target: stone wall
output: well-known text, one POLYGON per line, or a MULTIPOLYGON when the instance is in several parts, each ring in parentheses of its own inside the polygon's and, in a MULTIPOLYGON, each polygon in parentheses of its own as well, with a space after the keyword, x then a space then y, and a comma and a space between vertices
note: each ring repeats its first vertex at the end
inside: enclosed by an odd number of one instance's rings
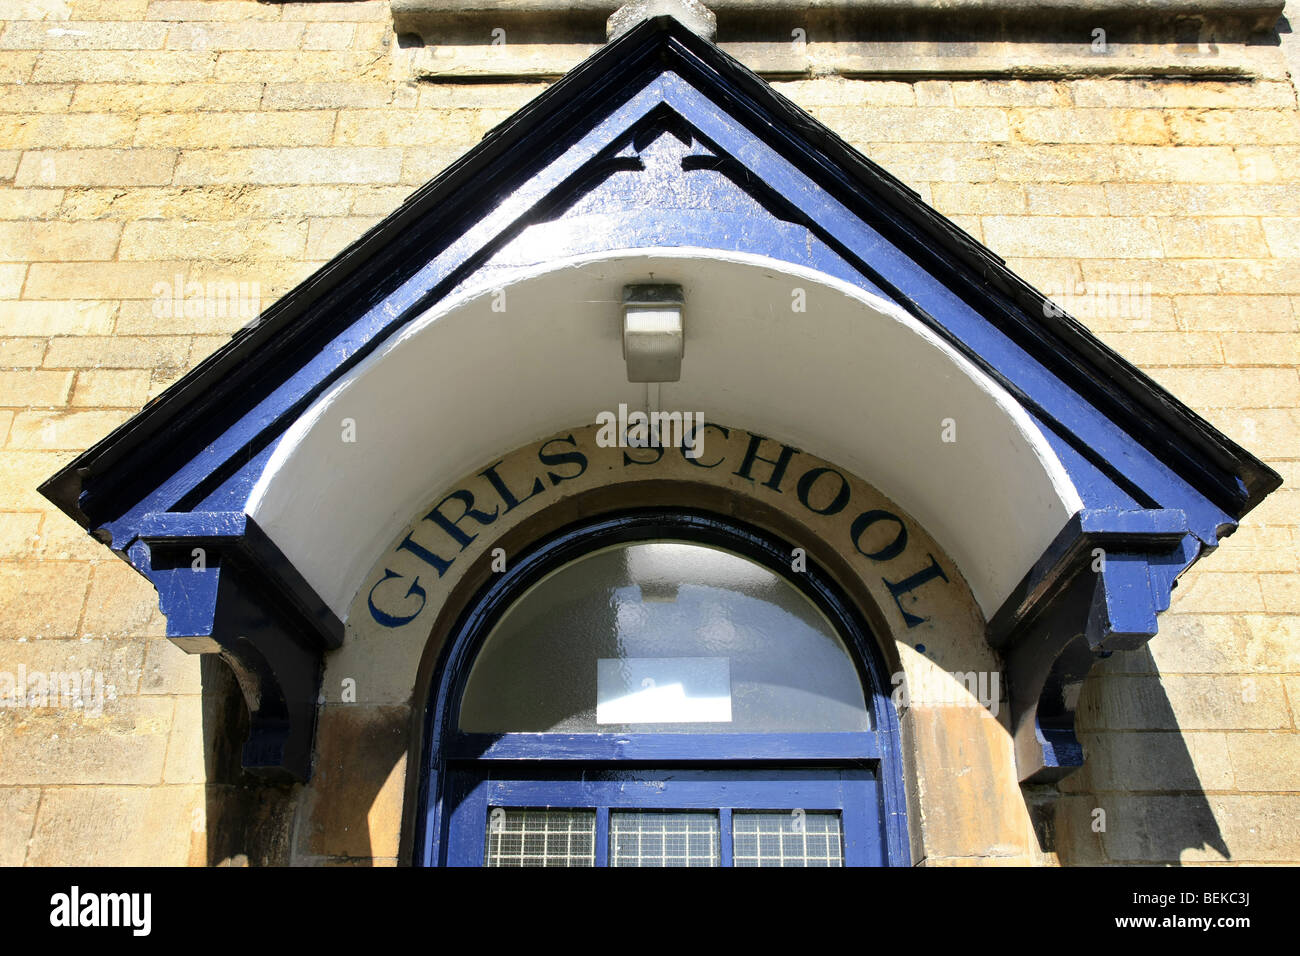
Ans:
MULTIPOLYGON (((0 673, 89 675, 90 694, 55 693, 47 706, 0 709, 0 864, 269 862, 284 859, 295 794, 250 786, 227 743, 242 719, 227 680, 167 643, 151 586, 37 495, 34 487, 221 344, 255 312, 311 273, 546 86, 530 76, 465 83, 420 78, 398 47, 387 2, 266 4, 229 0, 0 0, 0 673)), ((1282 48, 1264 45, 1234 51, 1250 67, 1234 79, 1103 77, 855 79, 832 75, 776 82, 777 88, 903 180, 1189 405, 1281 472, 1287 483, 1184 579, 1149 651, 1116 655, 1095 670, 1079 714, 1089 764, 1054 793, 1032 793, 1044 839, 1065 862, 1300 862, 1300 569, 1297 536, 1300 416, 1300 116, 1282 48)))

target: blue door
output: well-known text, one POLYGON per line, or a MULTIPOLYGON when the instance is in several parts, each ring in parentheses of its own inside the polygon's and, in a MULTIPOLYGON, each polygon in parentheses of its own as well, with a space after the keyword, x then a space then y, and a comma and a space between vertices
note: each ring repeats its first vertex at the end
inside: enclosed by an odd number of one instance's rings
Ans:
POLYGON ((791 548, 753 529, 693 513, 638 512, 585 523, 537 546, 487 588, 460 621, 442 665, 431 722, 421 862, 436 865, 499 866, 865 866, 907 862, 895 714, 883 689, 877 651, 860 619, 819 568, 789 558, 791 548))

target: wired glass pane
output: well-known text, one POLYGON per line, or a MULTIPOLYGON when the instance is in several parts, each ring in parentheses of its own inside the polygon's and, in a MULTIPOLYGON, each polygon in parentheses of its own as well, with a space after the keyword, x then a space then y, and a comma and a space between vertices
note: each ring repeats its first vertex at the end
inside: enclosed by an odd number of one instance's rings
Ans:
POLYGON ((737 812, 733 813, 733 865, 737 867, 843 867, 843 857, 840 814, 836 812, 737 812))
POLYGON ((715 867, 720 865, 720 833, 718 815, 713 812, 615 811, 610 814, 610 865, 617 867, 715 867))
POLYGON ((485 867, 590 867, 595 865, 595 843, 596 815, 594 810, 491 808, 488 819, 485 867))

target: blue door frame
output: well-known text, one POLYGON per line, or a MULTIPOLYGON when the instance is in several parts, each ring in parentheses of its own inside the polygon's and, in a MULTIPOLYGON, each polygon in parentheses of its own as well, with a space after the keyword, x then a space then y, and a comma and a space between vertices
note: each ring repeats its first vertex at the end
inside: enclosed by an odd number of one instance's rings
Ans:
MULTIPOLYGON (((591 807, 606 824, 610 808, 718 809, 729 841, 731 810, 839 810, 842 816, 846 865, 908 865, 910 859, 897 716, 890 698, 883 656, 860 612, 842 595, 828 574, 811 560, 799 575, 787 572, 791 546, 768 533, 735 520, 703 512, 639 508, 574 524, 538 542, 479 592, 454 626, 436 669, 427 711, 426 753, 414 861, 417 865, 482 865, 490 807, 591 807), (689 540, 725 548, 762 564, 802 590, 830 620, 851 651, 872 716, 871 730, 859 733, 739 734, 470 734, 459 732, 459 704, 476 654, 497 621, 514 600, 550 571, 595 549, 622 542, 663 538, 689 540)), ((598 832, 597 854, 605 850, 598 832)))

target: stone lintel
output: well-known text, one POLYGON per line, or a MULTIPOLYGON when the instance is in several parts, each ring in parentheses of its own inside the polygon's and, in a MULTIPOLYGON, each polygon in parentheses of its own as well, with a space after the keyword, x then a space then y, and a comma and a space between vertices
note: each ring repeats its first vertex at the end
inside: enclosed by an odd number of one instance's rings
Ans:
MULTIPOLYGON (((719 41, 788 39, 789 29, 802 26, 810 35, 819 30, 822 39, 853 40, 885 30, 908 29, 928 34, 931 39, 972 40, 991 30, 1031 29, 1044 36, 1086 25, 1108 29, 1140 29, 1149 35, 1171 31, 1212 32, 1219 41, 1275 28, 1284 4, 1276 0, 1096 0, 1081 4, 1070 0, 951 0, 941 5, 921 0, 712 0, 707 5, 677 0, 671 5, 704 9, 704 14, 689 14, 687 26, 699 33, 695 19, 713 12, 719 41), (966 35, 953 36, 954 27, 966 35)), ((663 12, 650 0, 624 5, 614 0, 390 0, 397 34, 419 34, 428 42, 466 30, 481 32, 481 26, 549 31, 559 43, 567 32, 575 43, 605 35, 606 21, 622 7, 645 6, 650 17, 663 12)))

